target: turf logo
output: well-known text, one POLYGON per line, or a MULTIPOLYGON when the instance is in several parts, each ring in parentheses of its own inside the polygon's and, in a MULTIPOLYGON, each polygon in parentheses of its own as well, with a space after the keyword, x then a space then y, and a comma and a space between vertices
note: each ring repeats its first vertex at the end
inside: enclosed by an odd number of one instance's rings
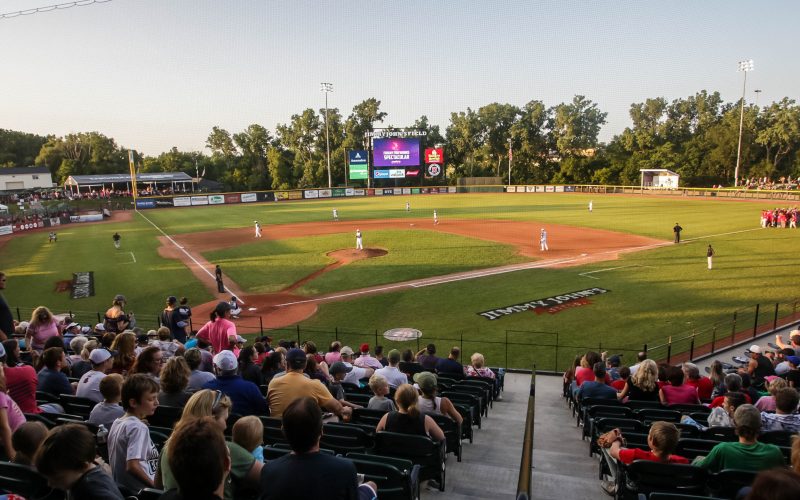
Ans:
POLYGON ((540 299, 536 299, 515 305, 507 306, 477 313, 479 315, 493 321, 502 317, 513 314, 532 310, 538 314, 548 313, 555 314, 569 308, 579 307, 591 304, 591 301, 586 298, 610 292, 610 290, 596 287, 579 291, 570 292, 550 297, 540 299))
POLYGON ((95 295, 94 284, 94 276, 92 271, 87 272, 79 272, 73 273, 73 277, 71 285, 72 290, 71 297, 72 299, 87 298, 95 295))

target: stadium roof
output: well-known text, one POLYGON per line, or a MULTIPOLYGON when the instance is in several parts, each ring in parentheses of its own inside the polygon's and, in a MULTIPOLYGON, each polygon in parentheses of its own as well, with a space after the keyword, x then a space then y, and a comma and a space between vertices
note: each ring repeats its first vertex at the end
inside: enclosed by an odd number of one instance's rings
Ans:
POLYGON ((50 173, 49 169, 45 166, 30 166, 28 167, 16 167, 0 168, 0 175, 10 175, 31 174, 50 173))
MULTIPOLYGON (((77 175, 69 176, 64 185, 79 186, 124 183, 130 182, 130 174, 104 174, 102 175, 77 175)), ((193 182, 193 178, 184 172, 162 172, 158 173, 140 173, 136 174, 136 179, 137 183, 149 183, 156 182, 160 183, 183 182, 193 182)))

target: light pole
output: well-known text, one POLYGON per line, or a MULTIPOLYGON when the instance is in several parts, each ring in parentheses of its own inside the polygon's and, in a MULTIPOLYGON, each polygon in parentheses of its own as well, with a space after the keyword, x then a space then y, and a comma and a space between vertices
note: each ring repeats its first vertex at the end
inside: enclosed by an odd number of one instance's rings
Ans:
POLYGON ((763 91, 760 89, 755 89, 754 92, 756 95, 756 102, 755 102, 757 109, 758 107, 758 106, 760 94, 763 91))
POLYGON ((328 93, 333 92, 333 84, 329 83, 323 82, 320 89, 325 95, 325 115, 326 137, 327 168, 328 178, 328 184, 329 190, 332 186, 330 156, 329 133, 328 108, 328 93))
POLYGON ((741 162, 742 133, 743 129, 743 116, 745 100, 746 84, 746 78, 747 72, 752 71, 754 68, 753 59, 739 61, 737 70, 744 73, 742 99, 740 111, 740 117, 739 136, 737 152, 737 158, 735 170, 735 186, 738 186, 740 162, 741 162))
POLYGON ((508 181, 509 187, 511 184, 511 174, 512 150, 512 139, 510 138, 507 140, 508 144, 508 181))

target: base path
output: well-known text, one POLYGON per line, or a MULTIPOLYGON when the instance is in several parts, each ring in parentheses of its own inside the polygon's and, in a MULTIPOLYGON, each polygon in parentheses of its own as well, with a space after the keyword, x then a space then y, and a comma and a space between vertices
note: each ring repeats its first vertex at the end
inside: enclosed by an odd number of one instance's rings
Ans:
MULTIPOLYGON (((254 315, 261 316, 264 328, 276 328, 291 325, 310 317, 316 312, 318 303, 347 300, 362 296, 447 283, 534 268, 575 266, 593 262, 619 259, 620 254, 668 245, 672 243, 634 235, 602 230, 537 222, 523 222, 499 220, 457 219, 441 219, 436 226, 430 218, 420 219, 367 220, 273 225, 262 227, 263 238, 277 240, 327 234, 347 233, 354 234, 357 228, 366 233, 379 230, 427 230, 447 233, 516 246, 519 254, 536 260, 524 263, 477 270, 315 296, 299 296, 289 293, 324 273, 360 258, 378 257, 387 253, 384 249, 340 250, 327 253, 337 261, 317 271, 277 293, 267 294, 247 294, 226 276, 225 284, 246 301, 245 309, 254 315), (545 252, 539 251, 539 231, 542 227, 547 230, 550 250, 545 252)), ((214 266, 201 257, 201 253, 255 242, 253 228, 221 230, 171 236, 184 250, 179 249, 165 237, 160 237, 162 245, 159 249, 160 256, 181 260, 219 300, 230 298, 217 293, 215 282, 209 279, 209 275, 183 252, 190 252, 200 265, 213 273, 214 266)), ((213 301, 193 308, 198 318, 205 318, 217 302, 213 301)))

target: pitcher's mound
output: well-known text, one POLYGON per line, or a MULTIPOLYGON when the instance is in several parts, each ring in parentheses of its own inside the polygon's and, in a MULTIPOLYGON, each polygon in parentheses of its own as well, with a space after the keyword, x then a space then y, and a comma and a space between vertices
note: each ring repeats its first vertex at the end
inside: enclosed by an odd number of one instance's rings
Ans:
POLYGON ((383 256, 388 254, 387 250, 376 248, 366 248, 362 250, 352 249, 345 249, 333 251, 325 254, 335 259, 341 264, 346 264, 355 261, 370 258, 383 256))

